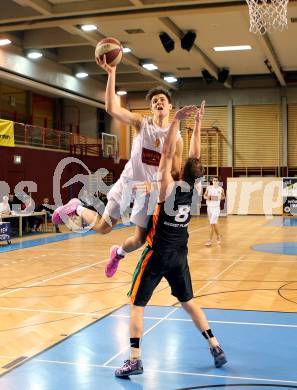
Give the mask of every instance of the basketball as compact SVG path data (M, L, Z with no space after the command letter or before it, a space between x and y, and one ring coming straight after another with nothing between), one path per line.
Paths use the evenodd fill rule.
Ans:
M103 55L107 56L106 57L106 63L112 66L119 64L122 58L122 48L121 44L117 39L109 37L110 38L105 38L98 42L98 43L95 50L95 58L98 59L103 60Z

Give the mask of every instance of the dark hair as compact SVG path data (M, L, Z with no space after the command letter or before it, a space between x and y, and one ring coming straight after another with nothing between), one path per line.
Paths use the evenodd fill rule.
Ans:
M204 168L199 158L188 158L185 163L182 174L182 179L186 182L191 186L193 186L195 182L196 179L202 177L204 173Z
M172 99L171 94L168 90L161 86L160 86L153 88L149 90L146 96L146 100L151 101L152 98L156 95L160 94L164 94L167 98L170 104Z

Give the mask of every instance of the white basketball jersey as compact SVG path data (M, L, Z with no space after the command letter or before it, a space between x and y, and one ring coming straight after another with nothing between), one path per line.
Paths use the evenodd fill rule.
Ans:
M126 164L121 176L124 181L157 181L157 173L163 147L170 125L165 128L161 128L154 124L152 117L144 117L141 126L140 130L133 141L130 160ZM178 138L181 137L180 132L178 132Z
M220 201L222 193L222 187L218 186L216 187L212 185L207 187L208 193L209 196L213 197L217 197L218 200L207 200L207 206L212 207L219 207L220 205Z

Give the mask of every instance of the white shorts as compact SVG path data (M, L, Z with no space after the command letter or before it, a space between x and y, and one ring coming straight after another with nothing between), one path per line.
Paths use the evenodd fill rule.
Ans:
M133 188L136 182L124 183L120 178L114 185L107 195L108 202L103 213L103 217L108 223L109 219L109 216L117 219L121 218L124 224L131 222L140 227L146 228L151 214L153 214L155 206L157 202L157 192L153 192L148 195L141 192L136 192ZM131 210L130 205L133 201L133 206Z
M207 207L207 211L210 224L217 224L220 213L220 207Z

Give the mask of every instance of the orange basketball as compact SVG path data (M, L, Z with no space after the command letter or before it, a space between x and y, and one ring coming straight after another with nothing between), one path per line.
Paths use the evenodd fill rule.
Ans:
M107 56L106 57L106 63L112 66L119 64L122 58L122 48L121 44L118 40L114 38L108 37L109 38L105 38L98 42L98 43L95 50L95 59L100 58L98 59L103 60L103 55Z

